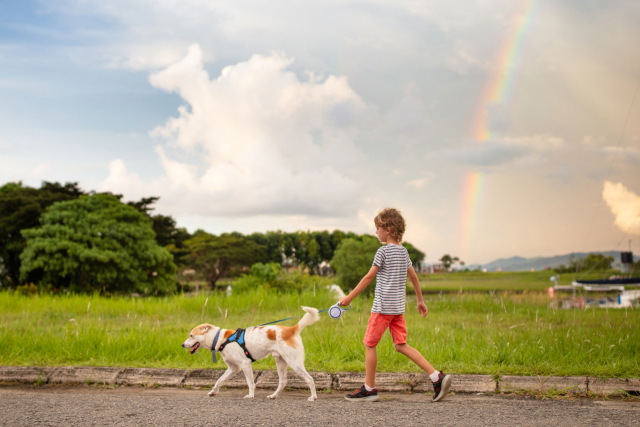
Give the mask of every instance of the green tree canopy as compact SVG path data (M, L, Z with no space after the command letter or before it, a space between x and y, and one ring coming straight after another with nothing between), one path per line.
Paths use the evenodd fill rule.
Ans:
M408 242L403 242L402 244L407 250L414 269L419 270L419 265L425 258L425 253L416 248L415 246Z
M330 266L336 271L338 284L345 292L355 287L371 268L375 254L380 246L378 239L370 236L363 236L361 240L351 238L343 239L335 252ZM372 293L375 288L375 279L374 282L367 287L365 293Z
M216 236L199 229L185 244L189 251L186 260L187 264L203 276L210 284L213 290L217 281L230 273L234 269L249 267L264 257L264 248L238 233L224 234Z
M115 196L107 194L95 194L74 200L55 203L46 210L41 219L41 228L23 229L22 233L26 240L26 246L22 254L21 280L36 281L41 286L51 286L75 292L91 292L104 290L111 293L136 291L165 293L174 291L176 283L176 267L169 252L157 244L150 220L136 209L123 203Z
M443 265L447 270L456 263L460 262L460 259L456 256L453 257L448 254L444 254L440 260L443 264Z
M151 220L156 240L159 245L167 248L174 256L174 262L179 265L184 265L184 258L187 253L184 242L191 237L185 228L178 228L174 217L158 214L152 216L152 212L155 208L152 205L158 201L160 197L147 197L135 202L131 201L126 204L133 207L145 215ZM115 196L121 198L121 194Z
M9 287L16 287L20 282L20 269L21 265L20 256L26 244L25 240L20 231L39 226L39 220L42 213L55 202L75 199L84 193L76 183L68 183L64 184L43 182L39 189L23 186L22 182L5 184L0 189L0 265L5 265L0 270L0 284Z

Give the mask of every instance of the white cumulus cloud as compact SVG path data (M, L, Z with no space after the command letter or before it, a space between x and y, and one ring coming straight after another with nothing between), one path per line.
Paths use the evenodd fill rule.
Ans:
M225 67L217 78L212 79L203 67L202 52L198 45L191 45L185 58L150 77L151 84L160 89L179 94L187 104L179 108L179 115L152 130L151 135L166 142L155 149L165 174L147 185L128 172L122 160L113 160L110 169L110 174L100 189L123 193L127 198L144 195L160 195L163 208L175 214L190 214L220 216L285 215L344 216L357 214L360 186L355 177L355 160L361 156L353 141L370 109L350 86L346 77L329 76L322 84L315 79L303 81L286 68L294 61L281 53L252 56L248 61Z
M640 196L629 190L621 183L614 183L607 181L604 183L603 198L615 216L615 225L619 227L622 231L632 234L640 234L640 200Z

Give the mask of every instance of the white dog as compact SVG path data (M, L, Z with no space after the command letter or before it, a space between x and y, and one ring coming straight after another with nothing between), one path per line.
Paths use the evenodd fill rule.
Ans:
M261 360L272 354L275 357L279 379L279 384L277 390L267 398L276 399L287 384L287 366L291 367L309 386L311 393L310 401L315 401L317 397L313 378L309 375L304 366L304 350L300 334L303 329L319 320L318 310L314 308L301 307L306 313L294 327L277 326L273 325L248 328L243 335L233 330L222 329L209 324L203 324L196 327L192 330L187 340L182 344L183 348L190 349L191 354L195 354L199 348L204 347L210 350L219 351L228 368L226 372L220 377L208 396L215 396L225 381L242 370L246 378L249 388L249 394L244 398L253 398L255 389L251 357L255 360ZM237 342L244 337L244 348ZM226 341L233 338L233 342Z

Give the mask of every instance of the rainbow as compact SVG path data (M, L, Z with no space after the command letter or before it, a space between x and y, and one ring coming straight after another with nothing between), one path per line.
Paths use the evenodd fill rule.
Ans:
M477 172L471 172L467 174L465 181L463 201L463 208L466 215L463 215L462 234L465 238L463 242L462 252L465 257L468 255L470 241L476 226L476 222L479 210L479 205L484 185L485 177L483 173Z
M474 139L480 143L488 140L493 136L489 124L489 117L488 106L498 104L508 108L511 102L517 69L523 54L524 45L538 11L539 0L525 0L521 12L516 15L508 33L496 54L496 65L495 72L490 76L484 89L475 115L472 130ZM466 176L464 182L463 202L462 229L463 242L462 247L462 256L467 257L472 238L475 231L481 198L485 183L484 173L475 171L469 171Z
M485 141L491 137L491 131L489 127L487 107L492 104L501 103L508 106L511 101L517 68L523 53L523 46L538 10L539 0L526 0L525 6L522 13L518 14L510 27L512 30L498 51L496 62L498 66L495 73L491 76L486 85L479 105L476 111L473 129L473 134L476 140L480 142Z

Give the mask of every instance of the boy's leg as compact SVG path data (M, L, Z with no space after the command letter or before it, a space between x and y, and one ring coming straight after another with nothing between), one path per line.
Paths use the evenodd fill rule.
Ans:
M388 325L389 321L391 320L391 316L383 315L376 313L372 313L369 319L366 333L363 340L366 350L365 358L366 374L365 384L358 390L345 396L345 399L351 401L376 401L379 399L377 390L375 388L375 376L377 364L377 354L376 347Z
M403 354L409 358L420 367L429 375L434 374L435 370L420 352L404 343L405 344L398 344L394 347L399 353Z
M391 321L389 325L389 329L392 336L395 349L409 358L426 372L430 375L436 371L423 356L421 353L406 344L407 333L405 320L403 315L396 315Z
M405 321L403 315L398 315L390 322L389 327L393 340L396 351L400 352L408 357L428 374L434 387L434 393L433 401L438 401L443 399L448 393L451 383L451 376L447 375L440 371L435 370L420 352L411 347L406 344L406 339L407 335Z
M366 385L372 388L375 388L375 378L377 363L377 354L376 347L388 326L393 316L386 315L382 315L378 313L371 313L368 323L367 328L363 342L366 348L365 358L366 376Z
M377 364L377 354L376 347L365 345L366 349L365 359L366 375L366 379L365 381L366 385L372 388L375 388L375 379Z

